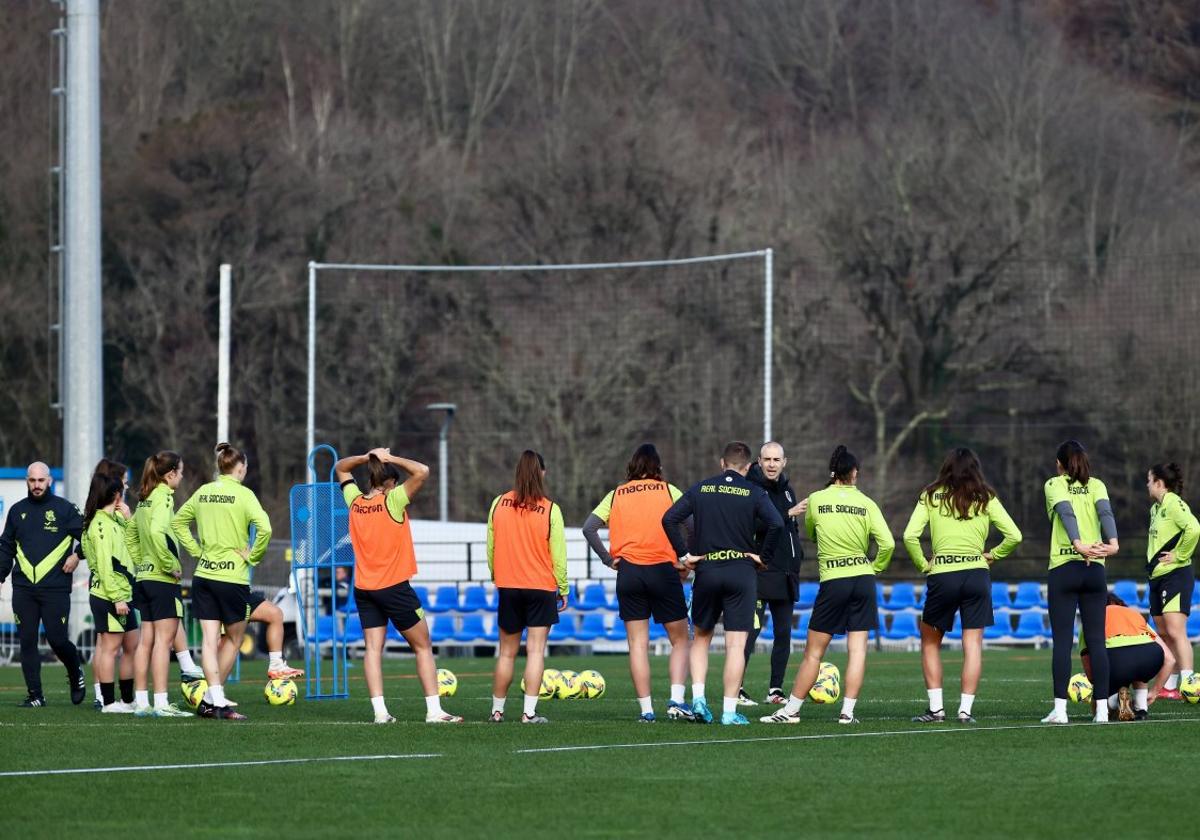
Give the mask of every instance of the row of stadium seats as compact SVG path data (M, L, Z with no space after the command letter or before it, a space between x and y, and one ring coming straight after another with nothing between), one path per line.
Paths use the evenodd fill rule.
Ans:
M438 586L432 597L427 586L415 585L414 589L429 614L451 613L492 612L496 609L495 589L478 584L468 584L460 590L454 583ZM1014 585L1001 582L992 583L993 609L1021 612L1027 610L1046 610L1047 604L1042 584L1035 581L1025 581ZM925 590L909 582L899 581L887 587L877 581L877 600L879 608L887 612L918 611L923 607ZM568 597L568 608L577 611L615 611L617 607L615 592L610 592L604 583L593 582L572 587ZM1132 606L1148 609L1148 588L1128 579L1114 581L1111 587L1114 593ZM815 581L800 584L797 606L800 610L810 609L815 601L819 585ZM352 598L338 607L341 613L354 613L356 608ZM1193 604L1200 606L1200 585L1194 589ZM690 595L690 584L685 584L685 594Z
M627 641L624 623L609 612L593 611L581 613L566 612L560 615L560 622L552 628L549 638L551 643L561 644ZM435 614L429 618L431 639L436 644L495 644L499 639L493 618L477 612L458 615ZM1019 613L996 612L996 623L984 630L984 639L993 642L1040 643L1050 639L1046 612L1034 609ZM912 642L920 638L917 613L902 612L881 617L881 640L893 642ZM334 637L336 617L323 615L309 634L310 642L327 643ZM342 634L345 643L354 645L363 640L362 626L356 613L345 616ZM792 638L801 644L808 630L811 610L797 612ZM1195 639L1200 639L1200 610L1189 616L1188 635ZM652 642L666 639L666 631L661 625L650 622L650 638ZM954 627L946 636L953 642L962 638L961 619L957 615ZM769 621L760 636L760 642L773 640L773 627ZM402 636L389 624L388 639L402 644Z

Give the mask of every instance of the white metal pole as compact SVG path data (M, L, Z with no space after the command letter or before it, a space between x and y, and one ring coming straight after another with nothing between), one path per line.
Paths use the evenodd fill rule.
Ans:
M219 302L218 390L217 401L217 442L229 441L230 362L231 330L231 265L221 263L220 269Z
M315 367L316 363L316 288L317 264L310 261L308 279L308 309L307 390L306 447L305 458L306 464L309 455L315 447L315 411L316 389Z
M772 440L773 355L773 248L767 248L764 252L764 338L763 435L764 442Z
M442 425L439 438L439 515L440 521L445 522L449 521L448 514L448 429L453 415L448 411Z
M66 241L66 261L64 325L63 446L65 497L81 505L85 499L92 469L103 453L103 404L101 258L100 99L99 0L67 0Z

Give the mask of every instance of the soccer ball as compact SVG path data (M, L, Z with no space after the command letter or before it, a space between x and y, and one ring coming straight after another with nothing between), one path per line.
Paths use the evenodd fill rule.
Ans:
M437 672L437 677L438 695L441 697L450 697L456 694L458 683L456 675L448 669L439 668Z
M556 695L559 699L577 699L583 697L580 675L573 671L568 671L561 672Z
M812 702L820 704L828 704L836 702L841 697L840 686L840 671L833 663L823 662L820 667L819 674L808 695Z
M580 694L584 699L596 699L602 697L606 690L606 683L604 678L598 671L588 669L579 674Z
M549 699L555 696L558 689L562 676L558 670L548 668L543 671L541 685L539 691L539 698L544 699ZM526 684L523 677L520 684L523 693L526 693Z
M293 705L299 692L294 681L290 679L274 679L268 681L264 689L264 695L270 705Z
M208 683L203 679L192 681L185 681L181 683L180 688L181 694L185 703L188 707L193 709L197 708L208 688Z
M1200 702L1200 674L1194 673L1180 682L1179 688L1181 695L1188 703L1195 704Z
M1093 698L1093 686L1085 673L1077 673L1070 678L1067 689L1068 697L1072 702L1081 703L1090 703Z

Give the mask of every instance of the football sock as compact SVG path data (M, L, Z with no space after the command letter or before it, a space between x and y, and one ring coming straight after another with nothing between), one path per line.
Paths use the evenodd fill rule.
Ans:
M1164 687L1169 690L1174 690L1178 688L1180 680L1180 674L1176 673L1172 673L1168 678Z
M1114 694L1109 696L1107 704L1109 709L1115 709L1119 708L1119 694Z
M164 709L169 706L168 692L154 693L154 708L159 709Z
M1064 698L1054 698L1054 714L1065 717L1067 714L1067 700Z
M1109 710L1107 704L1099 703L1101 704L1097 704L1096 712L1094 720L1098 722L1107 722L1109 719Z
M115 701L115 693L114 684L112 682L99 684L100 688L100 695L105 706L110 705Z
M670 698L672 702L681 704L685 703L685 685L672 683L670 689Z
M533 717L536 713L536 707L539 698L537 694L532 695L524 695L524 701L523 714L527 717Z
M637 698L640 708L642 714L653 713L652 697L649 696Z
M505 697L498 697L492 696L492 712L494 713L498 712L503 714L505 706Z
M783 713L787 715L794 715L798 713L804 701L794 695L789 695L787 702L784 706Z
M1179 673L1179 682L1182 683L1186 681L1195 672L1191 669L1181 669Z
M964 694L961 695L959 709L960 714L964 712L971 716L975 698L975 694Z
M385 699L382 695L370 698L374 713L377 718L381 718L387 716L388 712Z
M427 716L443 715L443 711L440 705L440 697L436 694L425 696L425 700L427 709Z
M134 683L133 679L120 679L119 682L120 693L122 701L128 704L134 702Z
M724 714L730 714L736 712L738 699L735 695L734 697L723 697L723 704L722 709Z
M937 688L935 689L927 689L928 699L928 709L934 712L938 712L944 710L943 699L943 688Z
M135 691L135 704L138 708L149 706L149 696L148 691L144 690L139 691Z
M1144 688L1136 688L1133 690L1134 698L1134 708L1138 710L1147 710L1148 706L1148 689Z
M191 672L198 670L189 651L185 650L176 653L176 658L182 671Z
M693 702L696 700L705 698L705 683L701 682L693 682L692 687L692 692Z
M858 698L851 698L847 697L843 699L843 705L841 713L844 716L853 717L854 709Z
M206 695L211 695L211 704L215 706L222 707L227 706L227 702L222 685L210 685Z
M269 669L273 669L286 667L286 663L282 655L282 651L269 651Z
M94 698L102 698L102 684L98 681L94 683Z

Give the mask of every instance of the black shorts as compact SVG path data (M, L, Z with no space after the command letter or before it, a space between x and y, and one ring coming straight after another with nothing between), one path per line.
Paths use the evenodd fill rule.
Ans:
M260 604L267 600L266 596L253 589L249 589L247 596L247 601L251 615L255 611Z
M857 631L866 631L877 629L878 615L874 574L864 574L851 577L828 580L820 583L809 624L811 630L832 635Z
M720 619L726 631L752 631L755 626L755 613L757 594L757 572L753 562L747 559L733 559L716 561L702 560L696 570L692 599L692 619L695 627L704 630L712 630Z
M409 582L405 581L385 588L376 590L354 589L354 597L363 629L385 627L390 622L401 632L408 630L421 621L424 616L423 606Z
M126 616L117 615L115 603L93 595L88 595L93 619L93 624L97 633L123 633L133 631L138 628L137 616L132 607Z
M1165 612L1176 612L1189 615L1195 580L1191 565L1178 568L1163 576L1149 580L1149 595L1150 615L1161 616Z
M216 620L227 626L236 623L248 621L251 610L249 603L251 591L248 585L195 577L193 581L192 594L192 617L198 620Z
M649 565L638 565L625 560L617 565L616 591L619 607L619 616L622 621L636 621L647 620L652 617L657 624L666 624L687 618L687 608L678 571L672 563L660 563Z
M135 582L133 589L133 599L142 621L157 621L175 618L182 619L183 615L181 588L179 584L160 581L145 580Z
M1162 648L1155 642L1139 644L1107 649L1110 670L1109 687L1110 693L1115 693L1120 687L1127 687L1134 682L1151 682L1165 663Z
M926 578L925 603L921 620L926 624L946 632L953 630L955 613L961 611L962 629L981 629L992 625L994 620L989 569L979 568L931 574Z
M558 597L557 592L534 589L510 588L497 588L498 596L498 615L497 620L499 628L508 634L519 633L524 629L530 627L548 627L559 623L559 615L557 607Z

